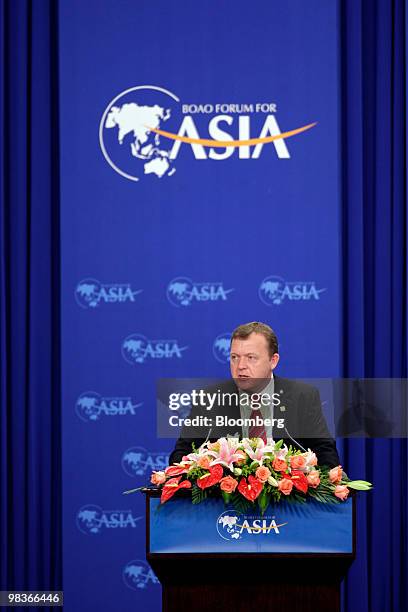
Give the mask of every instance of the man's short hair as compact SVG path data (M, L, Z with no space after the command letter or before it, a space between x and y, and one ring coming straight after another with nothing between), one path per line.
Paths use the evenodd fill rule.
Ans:
M278 353L278 340L276 335L272 328L268 325L264 323L260 322L252 322L238 326L233 332L231 338L231 344L234 339L238 338L242 339L246 339L250 334L255 333L263 335L267 340L270 357L272 357L274 353Z

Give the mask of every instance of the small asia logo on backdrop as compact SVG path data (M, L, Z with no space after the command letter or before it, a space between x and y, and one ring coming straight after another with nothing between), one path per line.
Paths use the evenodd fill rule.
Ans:
M105 160L118 174L132 181L138 181L148 174L156 178L171 177L176 171L176 163L182 146L189 147L195 160L210 160L221 161L234 157L240 160L256 160L263 154L264 146L271 158L287 159L291 157L286 140L313 128L317 123L304 124L286 131L281 129L277 117L277 106L276 102L253 101L238 103L221 102L217 103L182 103L177 95L162 87L151 85L139 85L120 92L105 108L99 125L99 144Z
M229 294L235 289L225 289L223 282L194 282L190 279L185 277L177 277L169 283L166 293L168 301L175 307L189 307L193 302L206 303L210 302L227 301Z
M142 560L133 560L127 563L122 572L123 581L127 587L134 590L145 589L160 584L158 579L148 564Z
M167 339L151 340L140 334L131 334L123 340L121 349L123 358L129 363L133 365L142 364L151 359L163 359L182 358L183 352L188 349L188 346L180 346L178 340L174 339Z
M91 390L80 395L76 401L75 408L78 417L85 422L95 422L100 420L105 417L126 416L137 416L138 410L143 404L142 402L136 403L131 397L121 396L103 396Z
M92 278L87 278L80 281L75 288L75 297L77 304L83 308L95 309L102 304L123 303L132 303L136 301L135 297L143 291L142 289L133 290L130 283L101 283L97 280Z
M275 534L279 536L281 528L287 524L286 522L278 524L274 516L255 516L240 514L233 510L226 510L219 515L216 522L216 528L219 536L224 540L235 541L254 536Z
M99 535L103 530L116 529L133 529L137 527L139 522L143 519L143 516L134 516L131 510L104 510L96 505L89 504L81 507L76 516L76 525L81 532L88 535Z
M278 276L268 276L261 283L258 291L259 297L263 303L269 306L276 305L280 305L285 301L316 301L320 300L320 294L326 290L326 288L317 288L315 281L287 281Z
M168 465L169 456L167 452L148 452L145 448L136 446L128 449L122 454L121 464L124 472L129 476L133 477L150 475L151 471L163 471Z
M229 363L230 359L230 353L231 333L227 332L217 336L213 344L213 354L216 360L224 364Z

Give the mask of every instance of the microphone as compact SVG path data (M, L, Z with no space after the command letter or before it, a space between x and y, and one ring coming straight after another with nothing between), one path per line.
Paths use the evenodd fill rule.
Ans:
M284 429L287 435L290 439L293 442L305 452L307 452L307 450L296 440L290 435L286 427Z
M207 436L203 444L205 444L209 439L210 435L212 431L212 427L211 427L208 432Z

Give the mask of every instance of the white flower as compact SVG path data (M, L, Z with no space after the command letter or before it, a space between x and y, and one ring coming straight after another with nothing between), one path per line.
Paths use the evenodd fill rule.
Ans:
M255 450L252 447L250 439L245 439L241 442L244 449L253 462L257 463L262 466L264 460L268 458L267 454L271 455L274 451L275 444L273 440L269 439L271 443L269 444L265 444L262 438L258 438Z
M214 458L211 462L211 466L218 464L223 465L229 468L232 473L234 469L233 463L243 459L242 458L241 454L237 453L239 442L237 438L231 438L227 440L226 438L220 438L218 441L220 447L218 452L214 451L209 451L206 453Z
M313 470L317 464L317 458L315 453L310 449L308 449L307 452L303 453L304 458L305 456L306 463L304 469L303 467L303 471L309 472Z
M288 452L288 447L284 444L279 450L275 452L275 457L284 461Z

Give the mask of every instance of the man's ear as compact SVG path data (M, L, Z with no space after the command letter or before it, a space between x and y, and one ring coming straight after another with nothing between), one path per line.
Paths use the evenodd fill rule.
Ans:
M271 370L274 370L278 364L279 360L280 357L278 353L274 353L271 359Z

